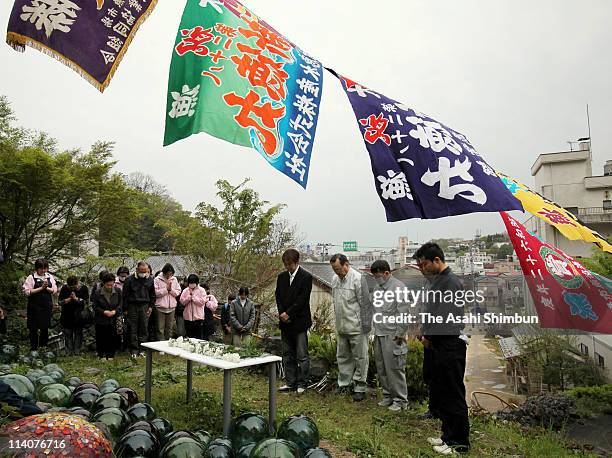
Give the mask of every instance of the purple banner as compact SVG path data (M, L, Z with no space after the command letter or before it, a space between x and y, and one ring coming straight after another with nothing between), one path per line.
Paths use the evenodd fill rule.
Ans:
M496 212L508 210L523 210L521 203L513 196L485 160L473 147L465 136L447 127L428 116L344 77L339 77L357 118L358 124L370 156L376 189L385 208L388 222L399 221L413 218L432 219L448 216L478 212Z
M7 31L7 43L19 51L24 51L27 45L51 55L80 74L102 92L108 85L122 58L139 27L155 7L157 0L15 0Z

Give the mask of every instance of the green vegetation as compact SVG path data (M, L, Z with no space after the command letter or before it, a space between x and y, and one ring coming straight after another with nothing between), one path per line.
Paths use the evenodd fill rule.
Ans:
M590 417L602 414L612 415L612 383L607 385L584 387L580 387L569 390L564 393L575 399L577 413L583 417Z
M612 278L612 254L605 252L598 248L593 248L591 258L584 258L579 260L585 267L594 272L607 278Z
M251 289L251 295L265 314L274 301L269 287L281 268L280 255L285 249L298 243L295 237L296 229L280 216L284 206L263 201L257 192L247 186L248 180L236 185L220 179L216 184L221 205L217 206L201 201L193 215L170 196L165 188L149 176L139 173L124 175L114 172L113 142L96 142L86 152L76 149L60 150L55 140L46 134L16 127L13 112L6 98L0 97L0 233L0 254L5 261L0 264L0 305L10 313L25 307L20 291L23 279L31 270L33 261L40 256L50 261L52 271L60 280L73 273L92 281L103 267L113 271L119 266L158 252L176 252L185 257L188 269L200 275L201 280L214 285L216 295L220 298L244 285ZM100 257L91 256L91 247L98 243Z
M235 291L238 286L246 285L252 288L255 294L259 293L275 279L281 265L280 256L285 249L298 243L294 238L295 228L279 217L284 205L273 205L261 199L256 191L247 187L248 179L235 186L224 180L217 181L217 195L222 202L219 207L203 202L198 205L194 216L187 216L179 221L175 221L162 219L159 224L165 228L167 237L175 241L173 249L190 258L197 273L211 282L215 282L221 290ZM271 298L258 297L260 302L270 302Z
M569 387L602 385L605 381L601 368L597 366L592 359L583 357L578 351L575 336L568 335L564 336L551 331L541 330L538 337L522 345L522 352L525 366L528 366L531 374L541 374L542 382L548 386L549 391L564 390Z
M302 412L315 420L324 439L332 444L338 450L344 450L360 457L390 458L433 457L433 453L425 441L427 437L439 434L439 424L434 421L420 421L416 416L426 409L423 404L414 404L410 410L400 413L392 413L376 406L377 399L369 399L363 403L353 403L348 396L308 392L302 396L278 394L278 421L290 415ZM154 383L152 404L158 414L172 421L176 429L185 428L193 430L203 428L218 435L222 428L222 394L223 378L221 372L203 367L194 368L193 386L194 395L189 408L185 408L186 364L176 358L155 354L153 374ZM483 457L538 457L594 456L568 443L560 434L538 428L528 429L512 423L506 423L487 417L472 417L472 452L466 456ZM114 378L123 386L131 386L143 398L144 359L134 361L122 355L111 362L102 362L92 357L60 358L58 363L69 376L78 376L84 381L90 380L99 383L108 378ZM251 411L267 413L267 378L258 372L245 370L233 372L233 415ZM100 368L99 372L92 374L91 368ZM26 367L19 367L24 374Z

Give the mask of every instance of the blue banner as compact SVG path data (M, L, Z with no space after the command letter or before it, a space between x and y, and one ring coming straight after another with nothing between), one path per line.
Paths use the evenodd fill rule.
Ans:
M426 115L344 77L338 76L356 115L359 127L370 156L376 189L385 208L388 221L393 222L414 218L431 219L477 212L496 212L508 210L523 210L522 205L509 191L493 169L474 148L466 137Z

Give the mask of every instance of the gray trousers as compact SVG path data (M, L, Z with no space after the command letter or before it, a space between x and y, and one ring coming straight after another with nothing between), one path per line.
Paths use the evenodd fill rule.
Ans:
M369 359L368 350L368 340L366 334L338 334L337 339L337 360L339 373L338 376L338 383L339 387L348 387L352 382L354 386L354 392L366 392L367 386L367 379Z
M172 331L175 319L175 312L174 308L171 312L165 313L158 309L156 314L157 326L157 339L158 341L171 339L172 335Z
M395 403L407 404L407 387L405 370L407 353L407 346L405 342L400 345L395 344L392 336L375 336L374 343L374 353L378 377L382 386L384 399L392 399Z

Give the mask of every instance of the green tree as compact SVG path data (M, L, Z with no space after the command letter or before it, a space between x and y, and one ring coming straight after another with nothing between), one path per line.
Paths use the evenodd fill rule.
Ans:
M54 140L44 133L38 133L12 127L14 117L6 99L2 99L0 106L0 198L0 212L3 216L0 222L0 248L4 261L27 265L36 257L55 259L82 256L96 239L98 223L103 208L101 203L108 194L108 183L113 165L112 154L113 142L96 142L87 153L78 150L58 151Z
M512 245L510 244L503 244L505 245L501 245L497 251L497 259L505 260L508 256L512 255L514 251Z
M592 256L589 258L585 258L579 260L586 268L607 278L612 278L612 254L603 251L599 248L592 248Z
M172 251L174 242L166 233L166 228L158 223L163 220L168 221L182 221L189 214L183 210L182 206L167 193L166 189L157 183L149 176L138 173L127 176L114 177L114 196L111 202L115 209L114 213L104 214L100 222L100 253L105 255L123 253L131 249L154 252L160 252Z
M295 228L279 217L284 205L272 205L268 202L260 199L259 194L246 186L248 179L235 186L224 180L217 181L217 196L222 200L219 207L203 202L198 205L194 217L185 215L174 221L163 221L167 236L173 239L175 250L190 257L193 265L207 279L223 286L226 291L234 291L238 285L245 285L253 288L256 293L269 284L279 271L280 263L280 254L288 247L296 244Z

